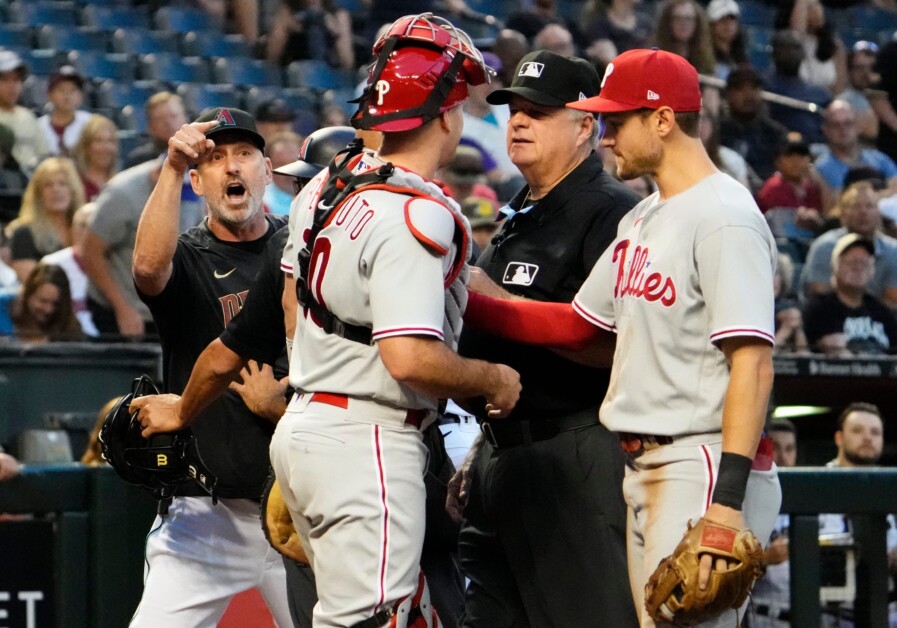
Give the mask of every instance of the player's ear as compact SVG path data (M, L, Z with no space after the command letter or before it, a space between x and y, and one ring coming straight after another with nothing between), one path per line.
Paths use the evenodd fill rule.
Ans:
M658 134L662 137L664 137L670 134L676 125L676 119L675 112L669 107L662 107L649 115Z
M203 189L202 181L196 169L189 169L189 174L190 178L191 186L194 192L199 196L204 196Z
M273 179L273 166L271 161L269 157L264 157L265 164L266 182L271 183Z

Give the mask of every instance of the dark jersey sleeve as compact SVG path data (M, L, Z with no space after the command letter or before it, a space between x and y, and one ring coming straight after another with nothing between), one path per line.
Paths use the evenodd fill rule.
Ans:
M282 228L267 243L262 262L254 279L247 298L239 314L233 318L219 337L227 347L245 359L253 359L261 363L274 364L284 349L285 343L285 334L284 315L281 300L284 283L283 271L279 267L284 246L289 233L288 228Z

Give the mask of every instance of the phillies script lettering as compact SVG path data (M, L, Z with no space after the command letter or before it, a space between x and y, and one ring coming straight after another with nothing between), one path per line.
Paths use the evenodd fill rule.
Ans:
M648 265L649 249L638 244L631 253L631 260L627 269L627 262L631 242L628 238L618 243L614 250L613 261L617 266L617 274L614 294L614 298L622 298L628 295L638 298L642 298L649 302L654 302L659 300L661 304L668 307L674 304L676 300L676 288L671 278L665 276L658 272L647 273L646 269Z

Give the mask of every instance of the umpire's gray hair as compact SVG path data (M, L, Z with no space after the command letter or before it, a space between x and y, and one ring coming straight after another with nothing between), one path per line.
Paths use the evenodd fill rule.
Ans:
M599 132L599 122L598 118L589 112L575 109L567 108L568 114L577 124L587 116L593 117L594 121L592 129L592 133L589 142L590 146L594 149L597 145Z

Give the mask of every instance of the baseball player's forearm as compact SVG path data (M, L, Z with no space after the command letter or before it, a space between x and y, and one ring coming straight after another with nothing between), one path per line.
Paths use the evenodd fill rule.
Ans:
M428 395L440 398L452 398L483 397L506 414L516 403L519 392L519 375L507 366L461 357L438 339L413 336L398 336L378 340L378 346L381 359L392 377L398 381Z
M225 345L220 339L215 339L200 355L195 364L188 382L181 396L179 414L184 425L188 425L205 408L223 394L233 379L244 365L244 359Z
M132 264L132 270L136 284L143 293L154 296L162 291L170 278L172 270L172 262L177 245L183 176L166 163L161 169L159 179L144 208L138 225Z

